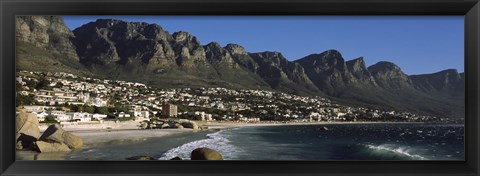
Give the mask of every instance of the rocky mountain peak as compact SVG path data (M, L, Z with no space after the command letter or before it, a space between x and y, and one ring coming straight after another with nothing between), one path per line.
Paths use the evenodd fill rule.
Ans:
M228 52L228 51L221 47L219 43L215 42L211 42L204 46L203 46L208 61L209 60L215 62L220 61L225 62L231 64L229 65L233 64L233 60L231 56Z
M203 47L214 48L222 48L220 44L216 42L211 42L206 45Z
M359 58L351 60L346 62L346 64L349 69L349 70L354 71L362 70L366 70L366 67L365 62L363 57L359 57Z
M177 42L190 42L199 43L196 37L187 32L181 31L177 32L176 32L172 34L173 39Z
M230 43L225 46L225 49L230 52L231 55L244 55L248 54L245 49L245 48L237 44L234 44Z
M456 75L460 76L460 75L457 69L448 69L438 72L440 74L451 75L458 76Z
M258 62L266 62L277 65L284 65L288 63L289 62L280 52L272 51L265 51L267 52L253 53L252 54L257 61Z
M394 89L398 89L411 88L412 84L411 80L398 66L393 63L385 61L381 61L369 67L368 66L368 70L374 78L378 85L384 88Z
M126 22L121 20L113 19L98 19L94 22L92 22L88 24L94 23L96 26L104 28L109 28L114 26L120 23L124 23L125 24Z
M343 69L347 66L345 66L345 62L341 54L336 50L328 50L319 54L312 54L301 59L296 60L295 62L297 62L304 66L307 65L311 65L315 67L317 67L324 70L324 69L335 68L339 69Z
M327 57L325 58L330 57L335 58L342 57L341 53L337 50L333 49L329 49L329 50L323 52L320 54L324 56L322 57Z
M392 71L401 72L401 70L398 66L391 62L383 61L381 61L377 63L367 68L372 74L376 74L380 72L387 72Z
M412 75L410 77L417 88L426 91L442 91L445 93L453 95L460 94L464 91L464 77L463 73L460 75L456 69L448 69L442 71L430 74Z

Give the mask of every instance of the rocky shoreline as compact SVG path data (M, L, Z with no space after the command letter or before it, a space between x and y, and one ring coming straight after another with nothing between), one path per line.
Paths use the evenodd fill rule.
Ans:
M82 148L83 144L83 140L79 137L70 133L64 130L57 124L50 125L43 133L40 133L39 123L36 115L32 113L27 113L25 109L21 108L19 110L19 114L16 115L16 150L29 150L36 151L41 153L48 152L69 152L69 151Z

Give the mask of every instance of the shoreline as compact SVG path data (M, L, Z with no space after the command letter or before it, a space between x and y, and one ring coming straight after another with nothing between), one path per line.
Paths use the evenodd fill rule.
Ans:
M208 129L223 129L234 128L247 127L268 126L279 126L300 125L327 125L336 124L334 125L343 124L424 124L424 122L326 122L322 121L324 122L289 122L285 123L281 122L258 122L254 123L242 122L208 122L200 123L203 127L208 127Z
M133 142L145 140L149 138L160 138L177 134L192 133L203 130L196 130L184 128L185 129L151 129L125 128L108 129L100 128L82 128L80 124L77 128L64 128L64 130L80 137L84 140L84 149L87 149L93 146L101 146L106 143L110 143L113 141L123 141L125 142L129 141ZM235 128L250 127L273 126L305 125L319 125L342 124L410 124L408 123L417 124L421 124L424 122L292 122L288 123L276 122L259 122L255 123L239 122L223 122L213 121L209 122L201 121L195 121L199 126L208 127L203 131L215 130L230 129Z
M101 146L106 143L110 143L113 141L121 141L125 142L129 141L133 142L145 140L149 138L160 138L177 134L192 133L199 131L209 131L227 129L247 127L276 126L303 125L319 125L342 124L421 124L424 122L291 122L287 123L277 122L259 122L255 123L239 122L226 122L212 121L208 122L204 121L195 121L199 126L208 127L204 130L195 130L186 128L182 129L138 129L137 127L127 128L124 127L111 129L97 128L82 128L81 125L74 128L64 128L64 130L69 132L82 138L84 142L84 149L96 146Z

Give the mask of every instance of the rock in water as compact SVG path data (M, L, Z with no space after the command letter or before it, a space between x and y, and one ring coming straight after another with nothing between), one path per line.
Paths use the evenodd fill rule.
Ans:
M168 128L171 126L167 123L165 123L161 125L160 128L163 129Z
M179 156L175 157L169 160L184 160L180 157Z
M199 129L198 125L193 121L183 120L185 121L179 121L180 125L181 125L186 128L197 129Z
M16 127L15 125L16 133L16 142L20 142L21 146L18 146L17 149L30 147L33 143L33 142L37 141L40 136L40 134L39 123L36 115L32 113L27 113L25 109L21 108L23 109L19 109L20 113L16 116L15 121L16 119Z
M136 156L127 158L125 159L129 160L156 160L156 159L150 156Z
M149 126L150 125L146 122L140 122L140 128L143 129L147 129Z
M43 153L48 152L69 152L70 150L68 146L62 143L54 142L50 142L52 143L42 141L38 141L35 143L36 145L37 152L38 151Z
M191 154L191 160L223 160L223 156L218 152L212 149L208 148L198 148L194 150L193 150Z
M183 126L179 124L175 124L175 126L174 124L175 128L179 129L183 129L184 127Z
M77 149L82 147L83 145L83 140L79 137L72 134L68 132L63 130L58 124L53 124L55 125L51 125L48 127L40 138L41 141L56 142L61 143L65 143L69 148L73 149Z

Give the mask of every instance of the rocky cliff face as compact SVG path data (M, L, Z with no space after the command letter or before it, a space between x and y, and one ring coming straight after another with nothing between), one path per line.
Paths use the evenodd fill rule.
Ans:
M86 71L83 65L78 62L79 58L76 52L76 48L70 40L74 40L75 36L65 25L62 18L57 16L16 16L16 65L17 69L37 71L48 71L53 70L78 74L86 74Z
M150 63L152 67L159 66L169 66L176 65L175 51L169 43L173 43L174 39L158 25L143 23L130 23L118 20L101 19L84 25L78 28L73 31L77 37L74 43L77 49L78 54L82 63L88 66L96 65L100 65L104 66L117 64L124 65L131 63L149 65Z
M258 65L246 51L243 47L237 44L227 44L224 48L228 51L236 63L240 65L241 67L245 68L250 71L255 73L259 66Z
M258 87L268 88L269 86L256 74L252 72L247 68L242 67L240 64L235 61L230 53L230 51L222 47L217 42L212 42L204 46L205 53L207 61L210 63L221 79L234 84L241 84L248 87L253 88L260 88Z
M279 90L286 92L298 94L317 94L321 92L318 89L311 81L305 73L303 68L300 64L288 61L281 53L277 52L264 52L260 53L250 53L251 57L257 66L255 72L266 82L274 89Z
M313 54L298 60L296 62L303 66L307 75L318 88L329 95L335 96L343 93L346 91L350 91L354 88L357 89L361 88L376 87L376 83L366 68L362 57L360 58L346 62L339 51L333 50L329 50L319 54Z
M368 70L371 74L379 86L386 89L403 89L412 88L412 82L409 78L398 66L393 63L389 62L381 61L369 67L368 66Z
M352 76L352 78L350 79L353 84L363 84L367 86L377 87L378 86L374 78L368 70L364 61L363 57L362 57L352 60L346 62L347 67Z
M174 41L170 44L174 47L175 52L178 56L176 61L178 66L187 71L194 70L198 72L205 72L211 70L211 66L207 62L206 58L206 54L203 47L197 39L196 37L186 32L176 32L172 34Z
M62 18L57 16L18 16L16 22L16 36L17 42L23 42L28 43L38 48L47 50L51 53L56 57L62 57L73 60L78 60L75 48L69 39L74 38L73 33L65 26Z
M464 84L465 82L464 77L464 73L458 73L458 71L454 69L447 69L449 70L444 70L436 73L419 75L413 75L408 77L411 79L415 87L418 89L428 93L433 92L439 93L441 92L446 94L453 95L464 93Z

